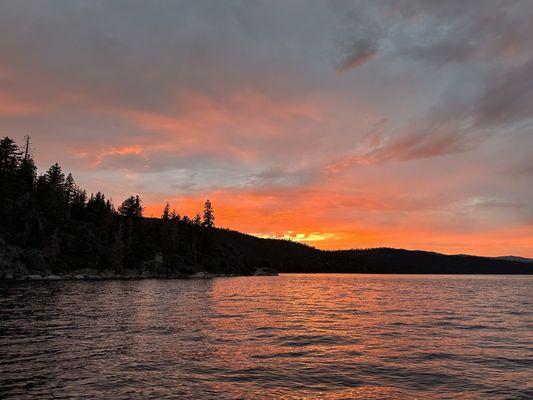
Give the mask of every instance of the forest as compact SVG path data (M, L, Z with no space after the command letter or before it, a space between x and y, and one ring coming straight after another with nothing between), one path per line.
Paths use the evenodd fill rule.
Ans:
M89 194L77 184L70 173L66 174L58 163L54 164L39 175L32 156L29 136L21 147L7 136L0 141L0 278L13 278L37 275L63 275L77 271L91 271L89 275L104 277L183 277L200 272L223 275L252 275L258 269L271 269L281 272L315 273L324 272L353 273L457 273L526 274L533 273L533 264L484 257L464 256L449 256L436 253L383 248L371 249L324 251L302 244L285 240L263 239L227 229L215 227L215 216L212 203L206 199L202 212L192 217L180 216L179 211L171 210L168 203L162 209L160 218L143 217L142 199L137 195L131 195L116 207L102 192Z

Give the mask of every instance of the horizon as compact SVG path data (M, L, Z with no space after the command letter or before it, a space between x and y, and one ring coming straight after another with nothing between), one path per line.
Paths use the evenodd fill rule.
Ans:
M159 217L166 202L179 213L194 216L208 197L213 202L217 226L261 237L288 239L325 250L382 247L495 257L514 256L533 258L533 166L531 159L533 116L533 25L533 9L528 2L413 2L409 8L390 2L369 3L313 2L240 3L204 2L174 3L112 2L55 1L51 2L26 1L0 3L0 137L9 136L22 146L24 135L31 134L34 157L40 173L57 161L88 193L101 191L117 205L132 193L141 195L147 217Z

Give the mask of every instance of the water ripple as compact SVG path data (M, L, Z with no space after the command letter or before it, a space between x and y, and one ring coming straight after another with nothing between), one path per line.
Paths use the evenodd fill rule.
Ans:
M216 279L212 281L172 281L162 280L91 282L34 282L0 283L0 398L46 399L88 398L279 399L365 399L462 398L533 399L533 309L533 277L319 275L283 275L279 277Z

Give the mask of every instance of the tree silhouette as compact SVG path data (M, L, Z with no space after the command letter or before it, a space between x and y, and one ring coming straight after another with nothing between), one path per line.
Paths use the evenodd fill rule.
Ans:
M143 213L143 208L141 205L141 201L138 195L134 196L130 196L119 206L118 210L120 214L125 217L132 218L138 218L142 217Z
M20 166L17 172L18 190L18 194L22 195L23 194L32 192L36 179L36 175L37 169L32 158L30 156L26 155L24 159L21 161Z
M202 220L200 215L201 214L197 213L193 221L193 224L196 225L200 226L202 224Z
M165 206L161 217L163 221L168 221L170 218L170 206L168 202L167 202Z
M211 229L214 225L214 220L215 220L213 208L212 209L212 204L209 199L207 199L204 204L203 217L203 226L205 226Z
M65 182L65 177L63 173L61 168L58 163L54 163L48 170L44 175L44 179L46 183L50 186L58 188L62 188Z
M4 138L0 140L0 179L10 174L14 174L14 173L18 167L21 160L21 152L19 148L13 140L8 137L4 137Z

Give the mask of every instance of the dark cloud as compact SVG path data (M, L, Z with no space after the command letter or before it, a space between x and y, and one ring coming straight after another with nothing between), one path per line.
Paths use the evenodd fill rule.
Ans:
M377 55L378 49L378 45L375 41L367 39L359 39L358 41L350 45L349 48L343 48L344 55L337 67L337 72L343 72L357 67L373 59Z
M325 171L334 172L356 165L367 165L380 164L395 161L407 161L431 158L436 157L465 152L474 149L479 143L480 138L472 136L443 127L430 131L402 134L400 135L396 134L391 137L373 136L371 146L360 151L356 154L342 157L327 166Z
M362 156L366 160L373 162L400 161L428 158L467 151L473 148L472 140L468 137L458 132L445 130L438 130L434 133L426 132L407 135L403 135L393 139L382 147L377 148Z
M474 107L473 112L479 125L484 126L495 124L501 124L515 122L525 121L533 119L533 58L519 66L511 68L495 77L487 86L480 98Z

